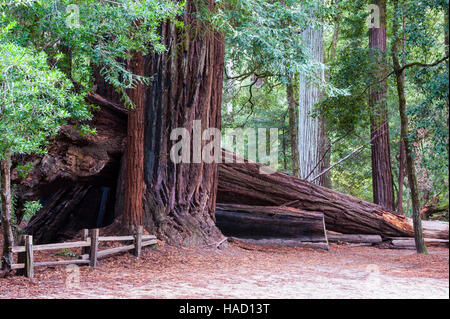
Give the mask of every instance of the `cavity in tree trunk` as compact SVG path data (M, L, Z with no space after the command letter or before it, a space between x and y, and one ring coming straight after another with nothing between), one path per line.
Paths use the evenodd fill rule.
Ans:
M14 240L11 221L11 193L10 170L10 162L11 160L9 154L7 153L4 158L0 160L1 190L0 189L1 195L2 215L1 222L2 220L3 238L3 250L1 266L3 271L9 271L13 262L12 246L14 245Z
M299 177L305 179L310 180L321 172L324 169L323 162L317 166L321 158L321 151L323 148L321 145L323 134L321 127L320 118L311 116L314 106L319 100L321 92L318 86L311 83L311 80L304 74L300 74L299 85L299 116L298 127ZM312 27L308 26L302 34L302 37L306 48L308 49L312 59L316 62L323 62L324 55L323 40L323 30L317 27ZM314 181L316 184L324 185L323 177ZM318 77L324 78L323 70L319 70Z
M146 85L142 83L138 82L133 89L129 89L127 93L134 106L128 113L127 139L126 162L125 185L123 217L123 226L126 232L133 233L135 227L142 224L143 208L144 169L144 143L145 117ZM133 73L141 76L145 76L145 62L144 58L140 52L135 52L128 64L128 69Z
M190 245L207 244L224 238L216 226L214 217L218 179L217 163L206 163L194 147L201 136L194 126L195 119L201 121L200 134L207 128L221 128L221 108L224 61L224 41L222 36L204 23L195 17L200 9L213 10L215 0L201 1L187 0L183 21L185 26L184 30L177 29L173 23L165 23L161 28L161 37L166 47L166 52L149 56L147 63L148 75L154 76L149 89L146 110L145 155L145 182L143 223L146 228L157 235L161 240L178 245ZM190 151L191 163L174 163L170 158L170 150L176 141L169 140L172 130L179 127L186 128L192 138ZM203 147L217 137L212 136L200 141ZM216 151L220 155L220 148Z
M388 115L386 100L387 84L385 80L373 86L369 93L369 103L371 114L371 137L372 143L371 147L372 153L372 173L373 195L374 203L378 204L387 209L394 210L394 195L392 169L390 150ZM386 61L384 55L386 51L386 0L374 0L373 2L380 10L380 24L379 28L372 27L369 32L369 45L375 58L377 70L373 73L376 79L382 78L386 72Z
M427 250L424 239L422 224L420 213L420 204L418 187L414 161L412 145L408 137L408 118L406 112L406 105L405 84L403 75L404 71L401 66L399 58L398 48L400 40L399 31L399 26L397 20L394 20L393 31L392 53L392 57L397 86L398 100L401 125L401 140L404 144L406 159L406 166L409 188L410 188L413 214L413 223L416 247L417 252L427 254ZM394 7L396 13L398 10L398 0L394 0Z

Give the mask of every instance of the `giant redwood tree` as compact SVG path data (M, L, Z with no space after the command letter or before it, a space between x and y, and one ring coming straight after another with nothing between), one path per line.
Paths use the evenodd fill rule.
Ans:
M207 128L220 128L220 113L224 60L224 39L206 23L195 16L201 10L214 10L214 0L200 1L188 0L182 19L185 27L181 28L170 22L163 24L160 29L162 41L166 48L164 53L145 56L145 73L152 79L147 91L145 110L144 172L145 189L143 193L143 223L145 228L166 242L183 245L192 245L209 243L220 239L222 235L215 225L214 216L218 176L217 171L217 163L205 163L201 154L196 153L192 146L190 163L174 163L170 157L171 148L177 142L170 139L172 129L185 128L190 134L193 144L199 141L203 147L209 140L195 140L199 132L194 132L194 121L201 121L201 133ZM133 196L125 195L125 201L119 197L134 183L127 174L140 168L127 169L128 163L137 163L128 157L122 168L126 172L119 182L118 197L116 201L116 211L131 214L130 200ZM134 197L137 203L141 198L137 188ZM136 222L139 222L139 216L134 216ZM139 156L128 152L129 156Z

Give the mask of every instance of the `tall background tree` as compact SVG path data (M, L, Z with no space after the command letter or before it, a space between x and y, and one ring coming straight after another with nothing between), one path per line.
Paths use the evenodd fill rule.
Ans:
M376 83L369 89L369 105L371 118L370 119L372 172L373 202L389 210L395 210L394 203L394 193L392 172L388 115L387 98L387 79L383 79L387 73L386 56L386 0L376 0L371 2L375 7L373 15L375 22L369 26L369 46L371 50L372 63L374 70L373 75Z
M300 71L299 78L299 95L298 140L299 166L299 177L316 183L320 185L324 184L324 177L313 180L325 167L322 159L325 146L325 134L323 124L321 117L313 117L313 112L322 94L322 89L310 78ZM302 41L305 47L307 54L312 62L317 63L316 78L324 79L324 71L322 66L324 61L324 49L323 26L319 25L317 26L311 25L306 27L302 34ZM322 4L320 2L310 9L311 16L317 15L318 9Z

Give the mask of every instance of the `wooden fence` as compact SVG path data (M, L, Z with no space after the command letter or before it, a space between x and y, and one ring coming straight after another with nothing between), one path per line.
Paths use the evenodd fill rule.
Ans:
M40 267L75 264L84 264L88 265L92 268L96 268L98 259L118 253L126 251L133 250L136 257L140 257L142 247L155 244L157 243L155 235L143 235L143 231L142 227L138 227L134 235L126 236L99 236L99 229L82 230L82 241L49 244L37 245L33 245L33 239L31 235L24 235L23 246L16 246L12 247L12 252L18 254L18 262L11 265L11 269L24 269L24 275L30 278L34 278L34 267ZM41 251L74 248L82 247L82 253L79 259L54 261L34 262L34 251ZM99 242L105 242L107 241L133 241L133 244L98 251Z

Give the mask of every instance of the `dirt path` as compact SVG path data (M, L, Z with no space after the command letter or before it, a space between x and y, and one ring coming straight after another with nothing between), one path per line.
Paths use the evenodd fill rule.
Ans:
M63 267L36 269L36 279L31 280L21 277L11 277L0 280L0 298L449 298L449 250L445 248L431 248L429 256L418 256L414 251L400 250L388 250L366 247L349 248L345 246L332 245L330 252L297 248L266 247L236 244L230 244L228 248L222 250L210 248L182 249L165 246L145 250L142 258L138 260L128 254L103 260L98 268L93 271L84 266L74 270ZM52 256L46 255L37 258L47 259Z

